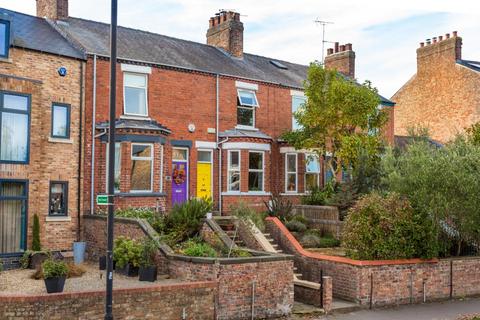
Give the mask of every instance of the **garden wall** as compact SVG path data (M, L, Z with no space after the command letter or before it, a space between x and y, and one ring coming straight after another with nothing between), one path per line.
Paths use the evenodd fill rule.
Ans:
M339 221L339 211L337 207L331 206L300 205L295 205L293 208L293 214L303 216L308 222L311 227L322 231L322 233L327 233L332 234L335 238L340 239L343 228L343 221Z
M200 282L179 284L161 285L153 287L148 287L124 289L115 289L113 296L113 314L115 319L156 319L175 320L182 319L183 314L186 313L186 319L201 319L210 320L215 318L214 301L216 290L216 282ZM0 319L47 319L51 320L78 319L92 320L103 319L104 313L105 291L92 291L88 292L48 294L17 296L0 296Z
M437 259L427 260L416 259L404 260L360 261L343 257L329 256L311 252L304 249L293 236L277 218L268 217L266 222L267 230L283 250L295 256L295 264L305 280L319 282L322 269L324 276L331 276L333 280L333 296L367 305L378 306L400 304L445 299L452 297L460 297L480 295L480 258Z

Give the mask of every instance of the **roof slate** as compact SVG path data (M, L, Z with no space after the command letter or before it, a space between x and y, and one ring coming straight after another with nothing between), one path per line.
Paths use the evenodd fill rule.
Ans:
M167 134L171 134L171 130L153 120L145 120L123 119L116 119L115 124L115 129L126 129L141 130L156 131L160 131ZM96 129L109 129L109 124L108 120L103 122L96 123Z
M75 48L58 32L44 19L9 10L0 7L0 18L10 21L11 31L11 41L13 46L65 56L78 59L84 59L85 57L83 53Z
M227 130L219 133L219 137L223 137L248 138L255 138L271 140L273 138L259 130L244 130L238 129L234 128L236 129Z
M466 60L457 60L457 64L458 63L466 67L476 71L480 72L480 62L476 61Z

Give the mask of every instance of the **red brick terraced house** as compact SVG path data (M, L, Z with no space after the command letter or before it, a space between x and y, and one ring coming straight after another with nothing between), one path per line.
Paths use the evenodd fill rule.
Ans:
M226 213L233 204L242 201L259 210L265 210L264 203L273 192L287 196L295 203L310 189L323 183L325 178L320 161L306 156L308 151L295 150L280 139L282 133L296 127L291 113L304 102L303 83L306 77L307 66L243 52L243 26L238 13L222 11L210 19L205 44L188 41L134 29L119 27L118 34L116 149L115 185L117 190L116 203L118 207L142 206L155 207L164 210L191 197L213 197L217 210ZM106 192L109 56L109 24L70 17L65 17L53 24L76 47L82 48L87 57L86 76L86 96L84 204L86 212L95 212L95 196ZM354 54L349 44L348 50L337 50L328 57L334 67L341 69L344 65L354 70ZM382 106L391 107L394 103L382 97Z
M38 214L40 225L40 235L42 247L54 250L71 250L72 244L79 236L79 214L82 210L78 189L82 186L81 171L82 82L84 66L84 54L76 49L52 27L46 19L30 16L0 8L0 261L6 269L13 266L18 260L23 251L30 247L32 236L32 216ZM39 16L47 13L40 9Z
M395 136L407 136L410 128L427 128L432 139L443 143L447 142L476 122L480 121L480 62L462 59L462 38L455 32L442 36L434 37L420 43L420 47L416 50L417 54L417 73L399 89L392 98L397 104L395 108Z

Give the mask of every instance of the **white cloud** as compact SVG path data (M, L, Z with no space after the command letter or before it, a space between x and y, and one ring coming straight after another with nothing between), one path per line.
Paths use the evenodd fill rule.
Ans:
M119 0L119 23L122 25L200 42L204 42L209 17L220 9L234 9L240 12L245 26L245 51L252 53L305 64L321 58L321 28L313 22L317 18L335 22L327 27L327 40L344 43L351 42L357 55L356 67L358 79L370 79L383 95L389 97L406 81L415 73L416 65L415 52L419 42L426 38L457 30L464 40L463 58L480 60L480 43L476 40L478 36L478 15L480 2L473 0L458 0L454 2L443 0L364 1L354 0L332 1L304 0L245 0L241 1L223 0ZM89 0L70 0L70 14L76 17L109 22L109 1ZM35 0L0 0L0 7L35 14Z

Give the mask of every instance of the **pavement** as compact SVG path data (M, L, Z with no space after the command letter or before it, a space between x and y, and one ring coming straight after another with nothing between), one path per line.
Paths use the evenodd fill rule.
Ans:
M472 299L456 300L423 304L405 305L393 308L385 308L370 310L363 310L351 312L347 314L335 314L327 316L312 315L310 316L293 315L290 319L295 320L368 320L455 320L463 315L467 315L480 314L480 298L476 299Z

